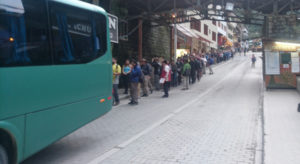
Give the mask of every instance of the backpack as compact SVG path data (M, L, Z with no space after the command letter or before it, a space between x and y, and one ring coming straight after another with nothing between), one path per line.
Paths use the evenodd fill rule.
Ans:
M141 71L139 77L139 82L142 83L144 82L144 75L143 71Z
M152 69L152 65L148 63L147 64L148 68L150 73L151 74L153 70Z
M186 72L183 72L183 76L190 76L191 72L191 68L189 68L184 71Z

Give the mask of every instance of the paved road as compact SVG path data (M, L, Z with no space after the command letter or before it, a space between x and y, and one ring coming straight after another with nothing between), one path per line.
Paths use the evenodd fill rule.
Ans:
M243 57L237 57L231 61L220 65L215 68L215 74L210 76L208 75L203 78L200 83L193 85L191 89L187 91L181 91L180 88L172 89L168 99L161 99L162 93L156 92L149 97L141 100L140 105L132 107L125 101L106 115L91 123L47 148L24 162L23 164L84 164L105 163L109 164L114 163L118 164L137 163L203 163L207 164L212 163L221 164L232 163L254 163L259 160L261 153L260 141L261 137L260 130L260 118L261 70L261 62L259 61L256 68L250 68L250 57Z

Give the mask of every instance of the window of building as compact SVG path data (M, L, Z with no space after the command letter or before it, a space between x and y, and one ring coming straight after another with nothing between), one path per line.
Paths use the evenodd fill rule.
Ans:
M215 41L216 41L216 32L212 32L212 40Z
M198 20L194 18L191 18L190 27L192 29L194 29L200 32L201 32L201 22Z
M56 3L50 3L51 26L51 30L53 35L54 59L54 64L73 64L86 63L91 61L105 54L107 48L106 35L106 19L104 15L99 14L92 12Z
M204 24L204 34L207 35L208 35L208 25Z
M1 12L0 15L0 54L0 67L19 66L44 65L51 64L51 56L49 52L49 43L47 25L47 18L45 1L27 0L23 2L25 13L22 15L15 15L12 13Z
M213 25L216 25L216 21L214 20L212 21Z
M220 27L220 20L218 23L218 27Z

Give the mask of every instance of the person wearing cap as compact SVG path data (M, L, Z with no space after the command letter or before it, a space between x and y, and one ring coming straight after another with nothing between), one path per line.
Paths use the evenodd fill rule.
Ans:
M142 71L141 73L141 69L137 62L138 61L133 60L131 63L132 67L133 67L130 74L130 91L131 101L128 103L131 105L137 105L138 103L138 85L141 77Z
M151 68L147 62L145 58L144 60L143 58L141 68L144 75L144 77L142 85L143 94L142 97L147 97L149 94L149 89L152 94L152 85L150 84L151 82L151 70L152 72Z

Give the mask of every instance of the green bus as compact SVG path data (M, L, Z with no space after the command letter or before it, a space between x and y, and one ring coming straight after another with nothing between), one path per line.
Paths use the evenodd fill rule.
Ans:
M86 124L108 112L112 105L112 71L110 43L107 12L100 7L77 0L0 0L0 7L0 164L6 164L19 163L30 156Z

